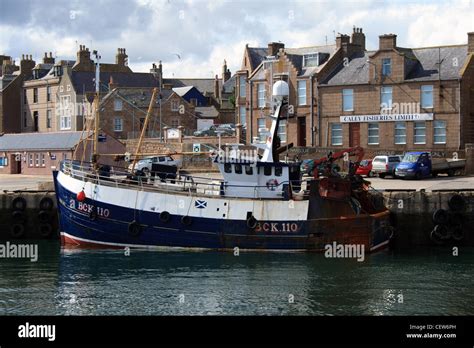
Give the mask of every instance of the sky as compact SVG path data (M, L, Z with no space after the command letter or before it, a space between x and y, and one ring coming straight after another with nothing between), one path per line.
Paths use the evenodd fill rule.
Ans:
M82 43L92 50L99 50L104 63L114 63L117 47L126 48L132 70L146 73L154 62L163 61L164 77L213 77L221 72L224 58L233 74L241 65L245 44L254 47L266 47L270 41L282 42L288 47L300 47L329 44L333 44L338 33L351 34L353 26L361 27L366 35L367 49L377 49L379 34L397 33L397 45L403 47L419 47L467 43L467 32L474 32L474 0L435 1L329 0L325 1L303 0L294 1L270 0L0 0L0 53L12 56L18 63L22 54L31 54L38 63L46 52L51 52L59 59L75 59L78 46Z

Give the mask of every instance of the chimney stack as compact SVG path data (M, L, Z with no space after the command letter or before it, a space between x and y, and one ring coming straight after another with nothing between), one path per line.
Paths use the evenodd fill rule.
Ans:
M20 64L20 72L25 78L29 78L32 76L32 72L36 64L35 61L32 60L32 56L30 55L24 55L23 53L22 58Z
M336 38L336 48L340 48L344 45L342 44L349 44L350 42L350 37L348 35L342 34L338 34L338 36Z
M380 35L379 38L379 50L386 50L395 49L396 47L396 41L397 35L393 34L387 34L383 35Z
M469 32L468 35L468 53L474 53L474 32Z
M124 48L119 48L117 49L116 60L116 64L122 66L127 66L128 64L128 56L126 53L126 49Z
M227 67L226 60L224 60L222 71L222 80L224 84L227 80L229 80L231 76L231 72L230 71Z
M90 53L89 49L84 46L86 45L80 45L80 48L78 52L77 53L77 60L76 64L84 64L88 65L92 64L90 57Z
M285 47L284 43L276 42L272 42L268 43L268 50L267 52L269 56L275 56L278 52L280 48L284 48Z
M53 52L49 52L49 57L46 51L43 58L43 63L46 64L54 64L55 62L55 58L53 58L52 53Z
M109 88L109 92L118 87L118 84L114 82L113 76L111 75L109 79L109 85L108 83Z
M214 96L216 100L220 100L220 95L219 82L218 75L215 75L214 86Z
M365 35L362 30L362 28L358 28L354 26L352 35L351 40L351 42L352 44L360 46L361 50L364 51L365 51L365 46L366 42Z

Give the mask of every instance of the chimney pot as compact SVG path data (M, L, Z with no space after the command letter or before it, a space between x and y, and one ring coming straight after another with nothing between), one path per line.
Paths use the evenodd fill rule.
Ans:
M468 53L474 53L474 32L469 32L468 35Z

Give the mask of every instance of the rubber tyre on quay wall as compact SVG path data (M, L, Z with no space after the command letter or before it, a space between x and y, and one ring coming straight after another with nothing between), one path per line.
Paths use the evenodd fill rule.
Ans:
M432 217L434 223L437 224L445 224L448 222L449 216L447 211L443 209L438 209L434 211Z
M451 234L453 239L456 241L461 241L464 237L464 232L462 226L455 226L452 230Z
M20 211L24 211L26 208L27 207L27 203L25 198L20 196L13 199L12 204L12 209Z
M448 203L449 208L453 211L458 212L463 212L466 207L466 202L463 196L462 196L458 194L455 194L449 198Z
M26 223L26 216L24 212L22 211L13 211L12 214L12 218L14 223L18 223L22 224Z
M53 228L51 224L47 223L40 223L38 227L38 232L41 237L45 238L49 238L51 235L53 231Z
M22 224L17 223L10 226L10 235L14 238L18 238L16 239L23 237L25 234L25 226Z
M436 225L433 230L434 233L438 239L443 240L448 240L451 236L451 232L446 225Z
M436 236L435 230L432 230L430 234L430 237L431 241L438 245L443 245L444 243L444 241L440 239Z
M40 201L39 206L40 210L42 210L49 211L53 209L54 205L54 201L49 197L43 197Z

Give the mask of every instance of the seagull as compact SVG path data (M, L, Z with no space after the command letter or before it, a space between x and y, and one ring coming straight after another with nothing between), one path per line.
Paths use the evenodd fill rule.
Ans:
M177 53L174 53L174 56L175 54L178 58L179 59L181 60L181 56Z

